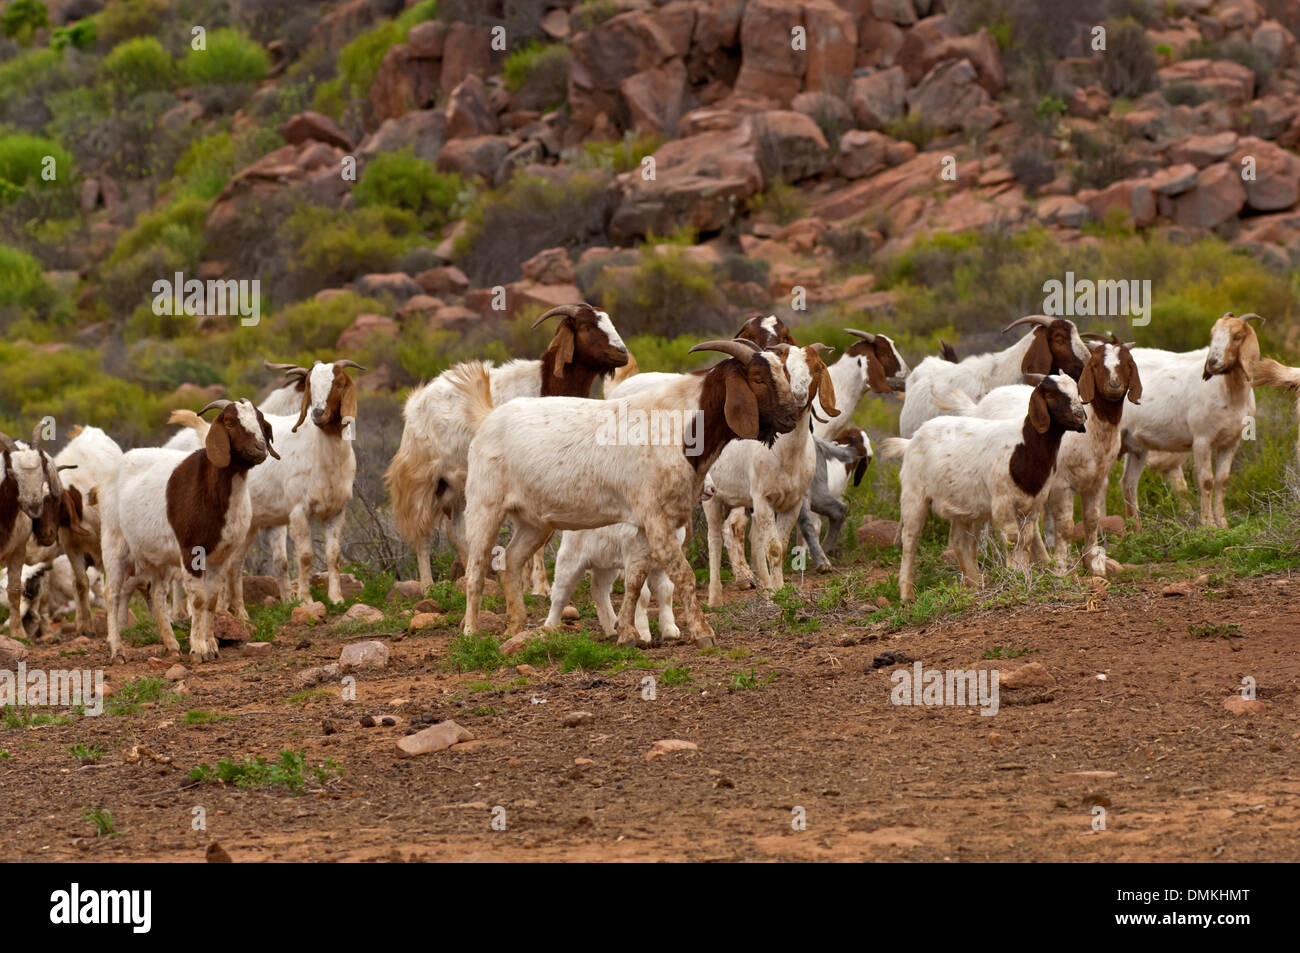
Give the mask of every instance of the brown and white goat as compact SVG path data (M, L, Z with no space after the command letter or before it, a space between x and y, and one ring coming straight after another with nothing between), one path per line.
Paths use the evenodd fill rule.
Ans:
M464 396L445 373L410 393L403 410L404 428L400 446L385 474L398 531L416 550L421 586L431 586L430 548L432 535L442 523L463 559L463 513L468 450L472 431L466 419ZM588 397L595 380L626 365L630 355L607 313L585 304L553 307L535 320L533 328L554 316L562 319L540 360L516 360L489 370L492 400L498 406L520 397Z
M268 456L277 457L271 427L251 401L213 401L203 412L216 407L220 412L207 430L204 449L191 452L146 447L126 453L114 477L98 489L108 622L108 643L111 658L124 658L119 627L123 600L130 596L125 584L130 577L149 581L151 607L166 650L180 652L165 605L166 582L178 569L183 576L193 617L190 639L191 660L211 660L219 654L213 620L228 562L241 551L250 529L251 506L247 484L248 472Z
M11 638L18 639L25 635L21 617L22 570L35 528L40 534L38 544L48 546L57 540L59 508L63 505L63 489L56 466L40 445L42 428L38 425L29 444L0 433L0 452L3 462L3 479L0 483L0 560L7 569L7 588L10 611L9 626Z

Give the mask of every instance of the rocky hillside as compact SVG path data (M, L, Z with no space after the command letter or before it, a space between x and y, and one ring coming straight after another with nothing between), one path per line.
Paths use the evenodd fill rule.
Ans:
M590 299L610 310L646 369L679 366L698 335L731 330L748 311L775 311L831 344L844 344L843 324L890 331L918 358L944 336L974 348L1003 320L1043 308L1043 283L1071 272L1096 278L1153 281L1153 318L1142 343L1191 347L1223 310L1266 314L1265 349L1284 356L1300 349L1292 288L1300 220L1299 0L451 0L280 3L275 0L6 0L0 20L0 427L25 432L38 418L105 425L129 445L158 439L168 410L225 394L257 394L271 383L261 359L301 363L342 353L364 363L362 415L373 422L361 491L379 501L375 476L395 445L404 390L462 357L535 354L545 339L529 319L552 304ZM175 277L259 282L258 323L204 309L178 316L160 311L154 284ZM1127 318L1101 316L1088 326L1124 328Z

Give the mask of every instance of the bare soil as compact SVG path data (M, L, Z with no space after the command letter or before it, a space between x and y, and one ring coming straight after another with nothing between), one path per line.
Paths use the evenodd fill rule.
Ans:
M393 651L387 670L357 675L357 702L343 702L337 685L295 704L295 671L336 660L350 637L323 629L286 628L263 658L228 650L184 679L191 695L132 714L80 719L72 724L0 729L1 856L14 860L200 861L214 839L237 861L480 860L727 860L1295 861L1300 858L1300 578L1242 579L1172 599L1153 581L1083 602L977 612L932 625L888 633L829 623L812 633L786 631L753 593L732 592L732 620L759 619L753 626L719 627L720 652L706 656L684 645L649 650L659 669L587 673L543 669L520 686L513 668L493 674L494 690L469 690L484 673L453 674L439 666L452 635L381 636ZM1054 677L1055 687L1002 691L1000 713L987 718L971 707L900 707L890 703L890 668L872 669L874 655L902 650L931 669L997 667L1004 673L1036 661ZM275 760L282 749L304 749L309 765L333 758L344 773L323 783L309 776L305 794L189 781L192 766L255 755ZM411 760L395 754L411 717L455 718L477 740ZM86 657L63 658L66 640L32 648L29 667L102 666L107 653L97 642ZM129 662L106 670L114 687L162 671L152 647L129 650ZM1265 711L1235 717L1222 703L1253 676ZM1240 622L1240 637L1192 638L1189 623ZM85 808L111 810L117 835L97 838ZM699 747L646 760L653 742L680 738ZM83 766L67 748L99 743L108 754ZM143 744L172 763L123 760L131 744ZM689 667L690 685L665 685L662 667ZM1015 659L984 659L993 646L1032 650ZM397 727L361 727L364 714L396 716ZM233 717L187 726L189 708ZM591 711L590 724L564 727L567 712ZM657 699L643 700L643 677L656 676ZM756 688L735 687L732 676L753 671ZM195 806L205 810L207 831L192 829ZM1106 830L1093 830L1097 805L1106 808ZM495 807L504 808L505 830L491 828ZM807 829L793 829L801 807Z

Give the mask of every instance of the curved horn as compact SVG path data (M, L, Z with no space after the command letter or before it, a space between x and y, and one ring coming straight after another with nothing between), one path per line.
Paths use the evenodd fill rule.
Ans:
M1240 320L1247 322L1255 321L1261 324L1265 323L1265 318L1255 313L1250 313L1240 317Z
M277 372L282 371L287 371L293 369L303 369L291 363L277 363L264 360L264 364L266 369Z
M820 342L816 342L809 345L819 356L826 353L830 353L834 352L835 348Z
M351 359L341 359L333 362L335 366L344 367L354 367L363 372L367 369Z
M1014 321L1001 330L1003 334L1020 325L1030 323L1040 326L1047 327L1051 325L1055 319L1044 315L1031 315L1022 317Z
M846 332L862 339L868 343L874 343L876 335L873 333L866 332L851 328L843 328L842 330Z
M79 465L73 464L64 464L62 465L57 465L56 470L61 472L61 471L73 469L77 469Z
M31 440L31 448L39 450L41 447L41 441L42 437L41 432L42 429L39 423L33 428Z
M230 405L232 401L225 399L218 399L211 402L198 412L198 416L202 416L212 409L224 410L226 406Z
M537 328L542 322L555 315L563 315L570 318L575 316L581 309L585 308L594 309L589 303L584 302L580 304L569 304L556 306L548 310L535 320L531 326L533 328Z
M746 339L733 339L731 340L714 340L703 342L692 347L688 353L710 350L721 352L743 362L747 362L756 353L762 350L753 342Z

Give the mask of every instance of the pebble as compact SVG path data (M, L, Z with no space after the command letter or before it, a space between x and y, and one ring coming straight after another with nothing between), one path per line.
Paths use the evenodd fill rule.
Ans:
M384 643L373 640L367 640L346 645L342 650L338 664L339 670L344 673L367 669L382 669L387 667L389 656L388 648Z
M400 757L413 757L443 750L461 742L473 740L474 734L450 719L431 726L415 733L404 737L397 742L397 752Z
M650 761L674 752L683 751L698 751L698 744L680 739L663 739L653 743L650 750L645 753L645 760Z
M594 719L594 714L586 711L571 711L566 714L563 721L564 727L577 727L591 723Z
M351 621L366 623L378 622L384 620L384 613L378 609L362 603L355 603L344 614L344 618Z

